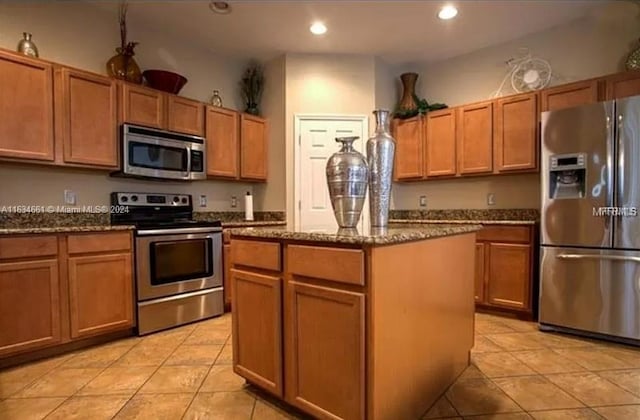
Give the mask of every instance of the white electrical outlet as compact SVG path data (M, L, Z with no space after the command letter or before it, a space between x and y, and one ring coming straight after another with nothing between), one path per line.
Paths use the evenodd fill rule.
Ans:
M199 200L199 206L202 207L206 207L207 205L207 196L205 195L200 195Z
M419 203L420 207L426 207L427 205L427 197L424 195L423 195L419 197Z
M496 204L495 194L493 193L488 193L487 196L487 205L492 206Z
M75 192L71 190L64 190L64 203L68 205L76 205L77 201L77 196Z
M238 203L237 202L237 198L236 196L232 196L231 199L231 208L237 208Z

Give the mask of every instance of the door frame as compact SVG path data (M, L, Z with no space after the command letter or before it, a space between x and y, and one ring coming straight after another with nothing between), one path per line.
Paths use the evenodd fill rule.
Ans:
M364 135L362 146L362 150L355 149L365 155L365 143L369 136L369 120L368 116L359 114L352 115L346 114L294 114L294 177L293 181L294 187L294 225L296 229L300 229L301 215L301 209L300 205L301 195L301 184L300 180L301 170L301 125L303 121L353 121L362 123ZM361 220L364 227L369 222L368 195L362 212Z

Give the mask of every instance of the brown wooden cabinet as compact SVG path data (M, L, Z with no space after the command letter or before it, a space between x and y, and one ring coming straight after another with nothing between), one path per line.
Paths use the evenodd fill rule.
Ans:
M535 239L535 230L533 226L493 225L486 227L477 234L476 253L476 269L475 286L476 306L480 308L487 308L512 311L518 315L529 319L533 317L533 267Z
M173 95L167 95L167 129L171 131L200 136L204 136L205 132L204 125L204 105L200 102Z
M0 262L0 356L28 351L57 344L61 341L60 314L60 288L58 274L58 259L53 255L51 258L17 262Z
M363 419L365 410L365 294L302 283L297 281L290 281L287 286L288 317L285 321L288 337L286 352L288 363L286 398L288 402L319 418L348 419Z
M44 161L54 161L54 114L53 91L53 66L48 63L11 53L0 51L0 126L0 157Z
M495 119L494 144L495 154L494 158L495 168L497 172L537 170L538 164L538 109L536 93L529 93L496 100Z
M394 180L404 180L419 179L424 176L424 136L423 129L424 125L423 118L419 116L405 120L397 119L393 119L393 131L396 142L396 149L394 171Z
M283 397L283 372L282 365L283 361L282 346L282 279L279 277L240 270L232 269L231 274L234 292L232 296L234 371L277 396Z
M212 177L235 178L239 178L239 161L238 157L239 147L239 116L237 112L230 110L211 106L207 106L206 111L207 171L207 175Z
M55 80L56 140L62 145L64 163L105 167L106 168L117 168L119 164L118 155L117 90L116 82L110 78L68 68L61 67L56 69Z
M541 91L541 111L550 111L598 102L601 98L601 79L591 79L562 85L549 88Z
M125 83L121 83L121 97L120 104L121 122L161 129L166 128L166 115L165 108L166 94L156 90L136 85Z
M605 84L606 82L606 99L611 100L640 95L640 71L629 71L606 77Z
M426 177L452 176L456 174L456 109L446 109L428 113L426 116L426 166L425 173Z
M240 178L248 180L263 181L267 181L268 145L268 125L267 120L259 117L247 114L242 114L240 118Z
M458 108L457 125L457 172L462 175L467 174L477 174L490 173L493 169L493 102L483 102Z
M74 256L69 258L68 263L70 315L70 332L72 338L82 338L133 326L132 260L130 252L118 254L107 254Z

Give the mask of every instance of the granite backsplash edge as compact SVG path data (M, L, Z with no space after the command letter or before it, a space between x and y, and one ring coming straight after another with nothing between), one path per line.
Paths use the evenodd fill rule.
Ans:
M432 210L391 210L388 218L398 220L492 220L501 221L499 220L510 221L539 221L540 214L538 209L448 209L438 210L434 209Z

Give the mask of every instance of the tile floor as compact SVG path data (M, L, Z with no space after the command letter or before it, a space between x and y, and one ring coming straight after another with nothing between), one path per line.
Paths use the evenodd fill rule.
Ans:
M230 315L140 338L130 338L0 372L0 420L61 419L239 419L277 420L299 418L296 414L285 409L244 383L231 369ZM472 352L472 364L425 415L425 419L500 419L507 420L532 419L640 419L640 350L613 344L539 332L536 324L479 313L476 318L476 345Z

